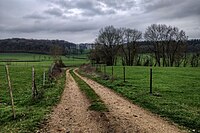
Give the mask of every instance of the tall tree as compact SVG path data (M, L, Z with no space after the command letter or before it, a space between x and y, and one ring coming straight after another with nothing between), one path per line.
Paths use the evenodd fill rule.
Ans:
M144 34L144 38L152 45L149 46L150 50L154 53L156 62L155 66L156 65L161 66L161 60L163 64L163 66L173 66L175 62L180 62L184 54L186 48L186 44L187 38L188 38L183 30L180 30L176 27L168 26L164 24L153 24L147 28Z
M142 32L135 29L123 28L121 29L122 35L122 47L123 57L126 65L131 66L133 65L134 61L135 58L138 50L138 46L137 41L141 39L142 39Z
M61 47L57 45L52 45L51 50L50 48L50 53L54 60L54 61L58 61L63 53L63 51Z
M119 50L120 38L121 40L120 35L120 30L115 28L112 26L108 26L104 28L102 28L99 32L99 34L96 40L96 44L100 46L98 47L101 47L103 60L107 65L114 65L116 59L118 48Z

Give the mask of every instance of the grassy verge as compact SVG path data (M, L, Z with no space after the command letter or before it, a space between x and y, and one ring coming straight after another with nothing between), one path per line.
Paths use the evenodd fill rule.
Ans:
M129 99L134 103L138 104L138 105L147 109L154 113L158 114L162 117L164 117L182 126L189 128L191 131L200 132L200 81L200 68L169 68L157 67L153 68L153 95L149 95L149 67L126 67L126 83L123 82L123 67L117 65L114 69L114 76L115 78L113 82L110 80L106 80L102 78L102 74L96 73L88 73L87 76L108 87L112 89L118 93ZM106 71L108 75L111 75L111 67L107 67ZM82 74L86 74L86 73L81 72Z
M90 86L77 76L73 71L74 70L70 70L70 73L78 84L78 85L82 92L83 91L86 95L89 100L90 100L91 104L91 107L90 105L89 109L102 112L102 111L106 111L108 110L103 102L100 98L94 91Z
M37 100L33 100L31 94L32 94L31 89L31 82L32 84L31 75L31 67L20 67L10 66L10 75L12 83L14 100L16 112L16 118L17 119L13 120L12 115L11 106L7 83L5 70L4 66L0 66L0 132L3 133L11 132L18 133L18 132L23 133L29 133L33 132L39 128L41 122L45 119L47 113L48 114L51 110L52 106L53 106L59 101L61 93L63 92L63 90L65 82L65 75L61 76L56 82L48 83L43 89L42 85L42 75L44 68L42 67L35 67L36 75L36 85L40 95Z

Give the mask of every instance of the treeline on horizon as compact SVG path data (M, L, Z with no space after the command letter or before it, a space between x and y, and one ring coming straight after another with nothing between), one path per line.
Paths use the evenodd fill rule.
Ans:
M177 27L172 26L163 24L152 24L146 28L145 32L143 33L137 29L133 29L124 27L120 28L116 28L113 26L107 26L101 29L100 30L98 35L95 41L95 49L92 50L89 57L92 63L99 64L105 64L109 66L116 65L120 58L122 65L131 66L135 66L133 65L139 66L143 65L144 66L161 66L170 67L174 66L178 67L183 65L184 67L189 65L195 67L199 66L200 58L200 40L198 39L188 40L188 37L185 31L181 30Z
M46 54L50 54L52 49L56 46L60 47L62 50L62 55L73 54L77 54L77 44L70 42L69 42L62 40L42 40L32 39L16 38L12 38L10 39L1 39L0 42L0 53L27 53ZM200 50L200 39L189 39L191 40L187 40L187 51L190 52L195 52L198 50ZM140 45L139 50L140 53L149 53L149 42L147 41L140 41L139 40L138 45ZM82 44L80 45L80 49L84 50L87 49L87 45L91 45L94 49L95 44L89 43L85 43L87 44Z
M0 40L0 53L27 53L44 54L51 54L55 49L59 49L60 54L65 55L71 53L76 53L76 45L77 44L62 40L43 40L31 39L17 38L13 38L11 39L4 39Z

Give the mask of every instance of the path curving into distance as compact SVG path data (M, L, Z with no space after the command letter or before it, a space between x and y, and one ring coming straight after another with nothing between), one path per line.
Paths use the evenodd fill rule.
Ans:
M62 95L61 100L58 105L53 108L53 112L50 115L48 120L38 132L43 133L181 133L186 132L173 125L159 117L131 103L131 102L120 96L113 91L107 88L92 80L82 76L75 72L75 74L87 83L100 97L106 105L109 111L110 112L98 112L89 110L90 103L83 92L81 92L77 84L70 74L68 69L66 72L66 83L65 88Z
M50 116L46 123L43 127L39 132L48 133L101 133L108 132L107 129L108 122L105 118L104 119L102 114L98 112L87 110L90 105L90 104L85 95L81 92L72 76L70 74L68 69L66 72L66 85L59 104L53 109L53 111Z

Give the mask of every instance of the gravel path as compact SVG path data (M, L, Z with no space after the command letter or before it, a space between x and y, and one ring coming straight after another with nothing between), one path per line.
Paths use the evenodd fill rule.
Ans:
M105 103L109 110L109 111L106 115L113 127L113 132L126 133L176 133L187 132L181 130L175 126L165 121L159 117L137 106L126 100L109 89L90 79L83 77L76 73L79 77L85 81L90 87L94 89L94 90L101 98Z
M46 124L44 126L39 132L50 133L99 133L103 133L108 132L108 127L109 123L104 114L88 110L88 108L90 104L86 97L79 89L76 83L72 77L69 73L69 69L66 73L67 78L66 79L66 86L63 93L60 103L54 108L52 113Z

